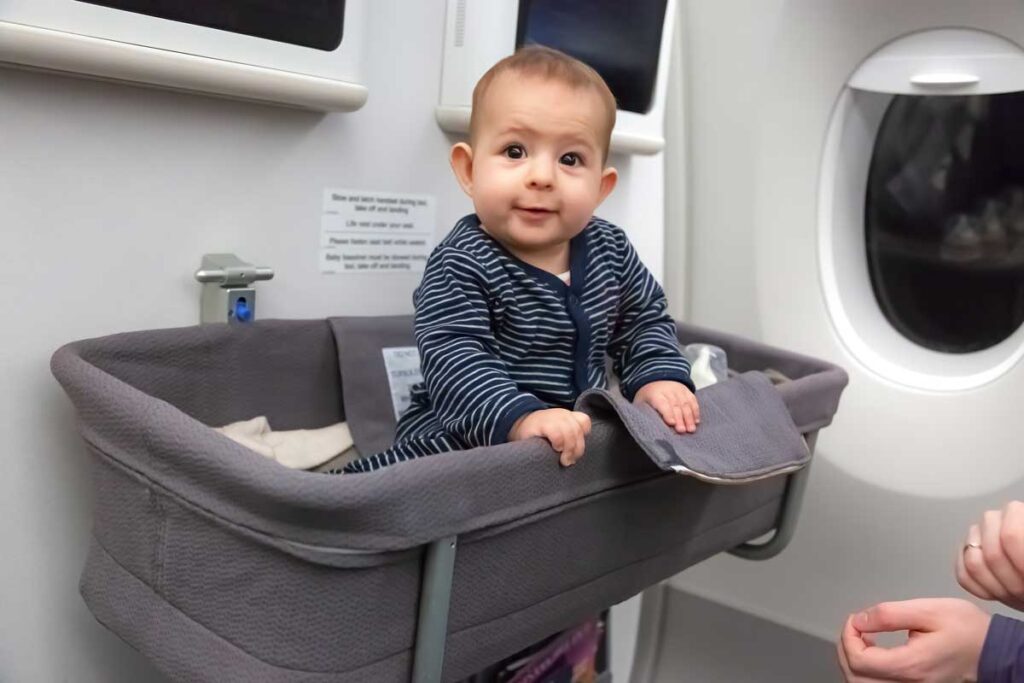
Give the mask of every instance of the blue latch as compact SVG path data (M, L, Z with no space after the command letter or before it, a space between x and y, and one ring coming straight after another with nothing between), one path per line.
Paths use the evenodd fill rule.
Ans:
M252 318L252 311L248 305L247 301L244 297L240 297L235 301L234 312L234 316L238 322L249 322Z

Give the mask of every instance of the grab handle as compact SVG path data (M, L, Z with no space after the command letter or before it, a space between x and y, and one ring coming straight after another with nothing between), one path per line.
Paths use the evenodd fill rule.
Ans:
M255 266L240 259L235 254L207 254L203 256L200 269L195 272L195 280L205 284L217 284L225 287L250 285L252 282L269 280L274 277L274 272L271 268L263 266Z

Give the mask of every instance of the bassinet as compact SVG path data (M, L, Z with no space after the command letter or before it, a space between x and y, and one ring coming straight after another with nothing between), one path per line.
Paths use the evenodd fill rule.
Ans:
M172 679L187 681L290 681L346 683L434 679L457 680L551 633L570 626L713 554L732 549L777 527L785 507L787 520L768 549L745 546L747 556L770 555L786 543L799 501L801 475L769 478L745 486L717 486L658 470L614 420L595 419L585 459L564 470L540 440L423 458L368 474L336 476L289 470L244 448L208 427L266 414L276 429L314 428L337 422L362 399L345 388L330 321L266 321L246 326L219 325L123 334L69 344L55 353L51 368L77 407L82 435L94 457L96 504L92 543L81 580L81 594L97 619L149 658ZM798 428L809 437L831 421L847 376L827 363L712 331L680 325L680 340L709 342L725 348L736 370L773 368L793 379L779 388ZM411 318L381 318L381 324L411 342Z

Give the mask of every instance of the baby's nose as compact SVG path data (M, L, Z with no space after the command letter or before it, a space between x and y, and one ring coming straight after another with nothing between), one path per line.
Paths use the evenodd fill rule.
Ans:
M555 178L553 170L550 163L540 160L538 160L530 165L527 178L527 183L530 188L537 189L549 189L553 187Z

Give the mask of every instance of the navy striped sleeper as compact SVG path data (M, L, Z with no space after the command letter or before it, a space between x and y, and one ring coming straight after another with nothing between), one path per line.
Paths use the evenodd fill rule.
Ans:
M640 260L622 229L596 217L570 242L570 283L518 259L485 232L475 214L462 218L429 257L421 284L414 293L416 342L420 353L424 382L413 388L411 405L398 422L395 445L383 452L349 463L344 472L366 472L399 462L436 453L504 443L516 419L529 412L552 407L571 408L579 394L591 387L606 387L606 356L610 356L623 394L631 401L638 388L653 380L678 380L693 389L688 361L681 355L663 291Z

